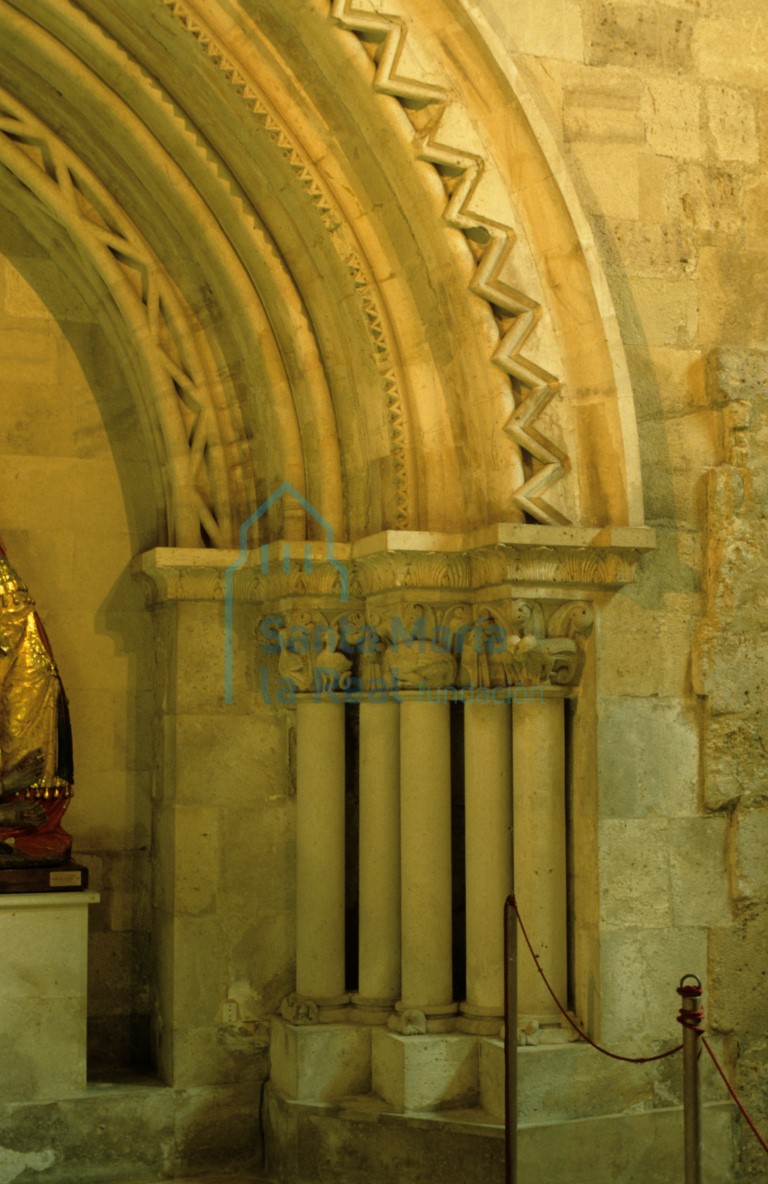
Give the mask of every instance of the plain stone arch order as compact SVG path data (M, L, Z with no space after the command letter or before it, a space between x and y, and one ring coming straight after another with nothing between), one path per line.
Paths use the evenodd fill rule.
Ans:
M49 225L57 225L95 307L108 315L158 470L168 530L160 545L233 546L240 524L286 480L332 525L339 541L387 530L464 531L499 522L621 526L642 524L642 502L633 402L615 316L587 224L551 136L478 4L463 0L401 0L358 7L354 0L131 0L123 4L35 0L35 6L0 4L0 34L8 61L0 107L0 160L6 173L4 200L19 200L28 229L56 247ZM312 538L313 525L298 502L264 517L258 540Z

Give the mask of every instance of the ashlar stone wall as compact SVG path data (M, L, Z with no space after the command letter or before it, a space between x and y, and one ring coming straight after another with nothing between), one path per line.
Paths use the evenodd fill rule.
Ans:
M756 1118L766 1125L765 957L767 904L765 763L766 723L765 395L766 371L766 106L768 102L768 26L761 0L683 0L667 3L598 3L591 0L545 0L534 7L489 0L465 7L483 15L509 52L554 135L588 218L614 300L634 391L643 472L646 522L657 531L657 551L642 561L638 585L617 595L601 616L598 646L602 1036L611 1044L641 1048L676 1035L670 992L679 973L694 970L705 980L708 1023ZM741 1124L738 1179L767 1179L765 1156Z

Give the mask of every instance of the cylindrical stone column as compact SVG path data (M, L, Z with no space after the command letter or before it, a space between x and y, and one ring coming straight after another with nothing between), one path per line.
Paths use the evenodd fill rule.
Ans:
M385 1022L400 994L401 923L400 910L400 781L399 704L390 700L385 702L360 702L359 713L359 972L358 994L354 998L356 1020L370 1023Z
M527 700L513 705L513 769L515 894L526 929L554 991L565 1007L567 1003L567 923L564 704L562 699ZM557 1015L555 1006L527 951L521 949L519 963L519 1015L548 1018Z
M297 991L299 998L312 1000L317 1004L321 1020L335 1019L339 1010L347 1001L345 985L345 715L343 703L322 701L311 695L301 695L297 703Z
M451 1030L456 1010L452 997L451 775L450 762L450 705L406 698L400 707L401 851L402 984L398 1013L413 1011L424 1013L429 1031Z
M461 1008L460 1028L466 1031L499 1035L504 1013L504 904L513 889L511 716L509 702L466 702L464 709L465 856L466 880L466 965L467 997Z

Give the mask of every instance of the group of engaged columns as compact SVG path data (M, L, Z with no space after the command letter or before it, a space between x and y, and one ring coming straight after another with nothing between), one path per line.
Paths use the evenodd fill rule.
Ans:
M464 705L465 872L466 878L466 1000L453 999L452 946L452 843L450 705L403 694L398 701L359 703L359 974L350 1014L345 973L345 705L308 694L297 697L297 995L316 1004L320 1020L353 1019L411 1030L499 1033L504 999L504 902L513 889L532 939L559 999L567 996L566 857L564 699L543 698L517 703L468 701ZM552 1016L554 1005L531 959L521 956L518 981L519 1014L538 1019Z

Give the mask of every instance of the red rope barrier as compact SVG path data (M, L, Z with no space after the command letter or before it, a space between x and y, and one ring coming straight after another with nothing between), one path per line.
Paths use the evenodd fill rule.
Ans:
M610 1058L629 1063L642 1064L664 1059L680 1051L683 1046L679 1045L663 1053L652 1056L635 1058L614 1053L598 1044L583 1031L563 1007L550 984L530 941L518 908L516 899L514 895L507 898L506 905L514 910L519 926L537 970L557 1008L569 1024L589 1045ZM703 1025L704 1011L702 1007L691 1011L680 1010L677 1019L681 1025L698 1033L717 1070L737 1107L763 1149L768 1154L768 1144L747 1112L726 1075L707 1039L703 1034L705 1030ZM681 984L677 992L684 996L699 996L701 992L701 984L696 987Z
M702 1036L702 1042L709 1054L717 1070L725 1084L730 1094L748 1125L758 1140L764 1151L768 1152L768 1143L761 1134L744 1107L727 1077L707 1039Z
M604 1055L620 1061L637 1064L643 1064L667 1058L682 1050L682 1043L662 1053L646 1057L630 1057L615 1053L599 1045L585 1032L578 1025L561 1004L549 982L540 964L538 955L534 951L518 909L516 899L513 894L507 901L507 905L512 907L529 951L548 991L559 1011L574 1030L591 1046Z

